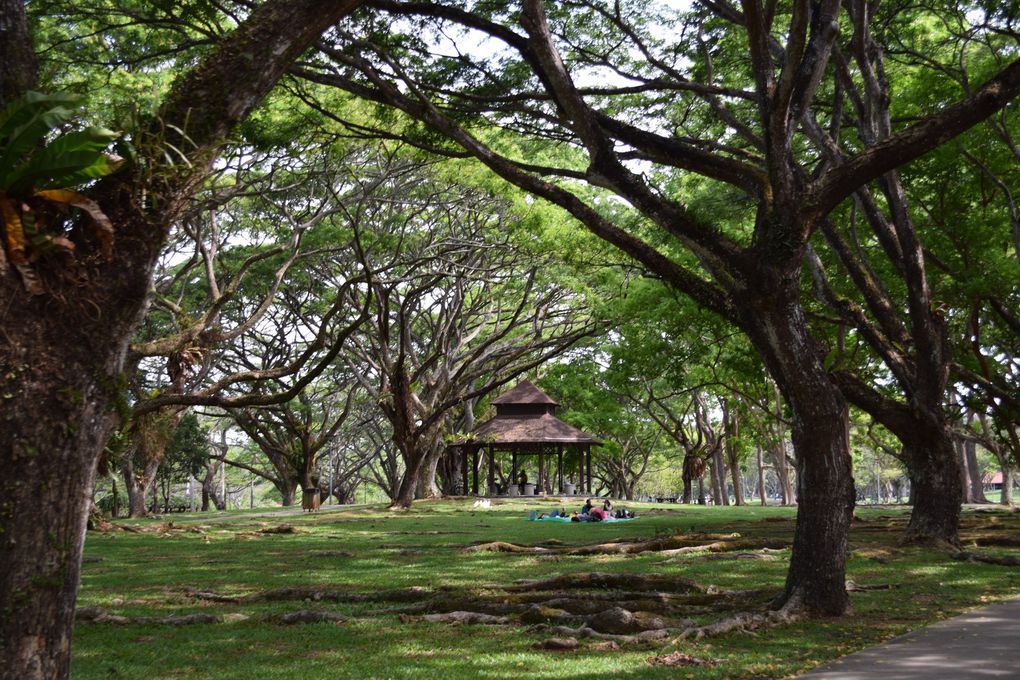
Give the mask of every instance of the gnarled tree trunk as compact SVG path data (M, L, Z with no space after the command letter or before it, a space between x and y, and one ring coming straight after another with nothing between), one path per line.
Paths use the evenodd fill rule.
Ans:
M749 305L739 311L748 334L763 356L793 414L792 438L797 456L797 521L791 560L784 592L777 604L801 603L813 613L821 615L842 615L850 605L845 586L845 568L848 534L855 498L849 447L849 416L848 407L838 387L824 369L808 330L804 312L798 300L797 277L790 273L781 280L762 281L744 298Z
M128 517L136 518L146 516L149 511L146 503L154 488L156 475L158 471L160 460L148 460L140 469L136 467L134 461L128 459L124 465L124 478L128 499Z
M968 472L968 478L970 486L970 491L969 495L972 503L987 503L989 502L984 493L983 476L977 460L976 451L976 441L969 439L964 443L965 461Z
M901 437L904 455L907 461L913 492L913 509L904 537L904 541L930 544L947 543L953 545L959 545L958 532L963 490L961 482L960 459L953 444L951 432L947 423L935 421L914 429L911 436L905 439Z
M77 245L75 271L69 276L65 258L43 258L33 264L47 292L29 296L14 272L0 273L0 306L4 311L0 350L0 545L0 680L54 680L68 677L72 627L86 522L99 457L118 418L115 406L123 394L122 378L128 341L143 311L153 267L170 226L215 157L215 148L261 99L296 58L326 29L359 3L351 1L275 0L259 5L233 33L223 39L199 67L179 78L151 130L134 140L140 155L153 154L144 174L129 170L103 183L93 194L114 226L113 257L103 258L98 244L85 239ZM30 84L8 76L25 71L10 61L30 55L22 1L2 0L0 85L5 102ZM175 127L186 131L193 160L170 168L159 166L163 145L153 141Z
M1002 467L1003 484L1001 494L1001 504L1010 507L1014 507L1014 496L1013 491L1016 481L1016 466L1012 465L1007 465Z

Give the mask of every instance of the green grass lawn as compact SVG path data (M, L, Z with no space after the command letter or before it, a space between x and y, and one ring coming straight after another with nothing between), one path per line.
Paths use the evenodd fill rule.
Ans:
M515 500L487 509L472 509L470 502L421 502L404 514L373 507L282 517L242 517L218 522L214 513L176 516L171 530L134 533L123 531L89 532L78 606L101 606L113 615L156 616L197 613L244 613L246 621L178 626L81 622L76 626L72 675L76 680L107 678L185 679L336 678L592 678L609 674L641 678L781 678L808 670L817 664L982 604L1020 594L1020 569L956 561L939 552L896 546L906 513L904 508L859 508L852 533L847 577L863 585L891 584L891 589L852 593L853 614L835 620L811 621L693 641L642 642L607 650L586 639L572 652L537 651L531 646L551 636L520 625L457 625L404 621L397 615L373 613L391 603L268 602L228 604L193 598L187 588L238 596L286 586L319 586L325 590L361 592L416 586L457 594L486 593L485 585L589 571L679 574L722 590L781 589L790 551L770 553L770 560L708 559L703 552L664 558L661 554L577 556L462 551L472 543L499 540L527 546L552 539L579 545L625 538L647 538L680 532L737 532L746 537L792 538L794 508L659 506L670 511L619 524L557 524L525 521L527 509L542 507L533 501ZM1020 539L1020 514L967 512L964 539L986 536ZM299 609L327 610L350 617L348 621L287 626L266 621L267 616ZM649 665L648 658L676 651L716 662L710 666L666 667ZM285 523L299 531L293 534L259 534L257 530ZM1017 554L1017 548L981 548L991 554ZM132 522L134 526L156 529L164 520ZM639 513L652 507L633 504Z

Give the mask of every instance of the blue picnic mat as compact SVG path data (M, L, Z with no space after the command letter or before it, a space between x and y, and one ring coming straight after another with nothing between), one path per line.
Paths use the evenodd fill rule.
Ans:
M543 518L534 518L536 519L526 518L528 521L555 522L563 522L570 523L572 520L568 517L547 517ZM607 523L633 521L633 520L638 518L607 518L601 521L603 523ZM590 523L588 522L577 522L580 523Z

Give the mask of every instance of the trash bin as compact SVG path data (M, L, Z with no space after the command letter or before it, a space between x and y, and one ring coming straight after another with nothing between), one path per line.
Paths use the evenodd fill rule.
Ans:
M529 496L535 495L536 485L531 483L527 483L523 485L523 490L522 495Z
M563 493L566 495L574 495L575 491L575 484L567 482L565 482L563 486L564 490Z

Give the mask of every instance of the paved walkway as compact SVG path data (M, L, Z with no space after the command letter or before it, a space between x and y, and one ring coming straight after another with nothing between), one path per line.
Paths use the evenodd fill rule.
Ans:
M1020 597L958 616L896 638L885 644L860 651L818 668L797 678L816 680L935 680L942 678L957 680L974 680L988 678L1020 678Z

